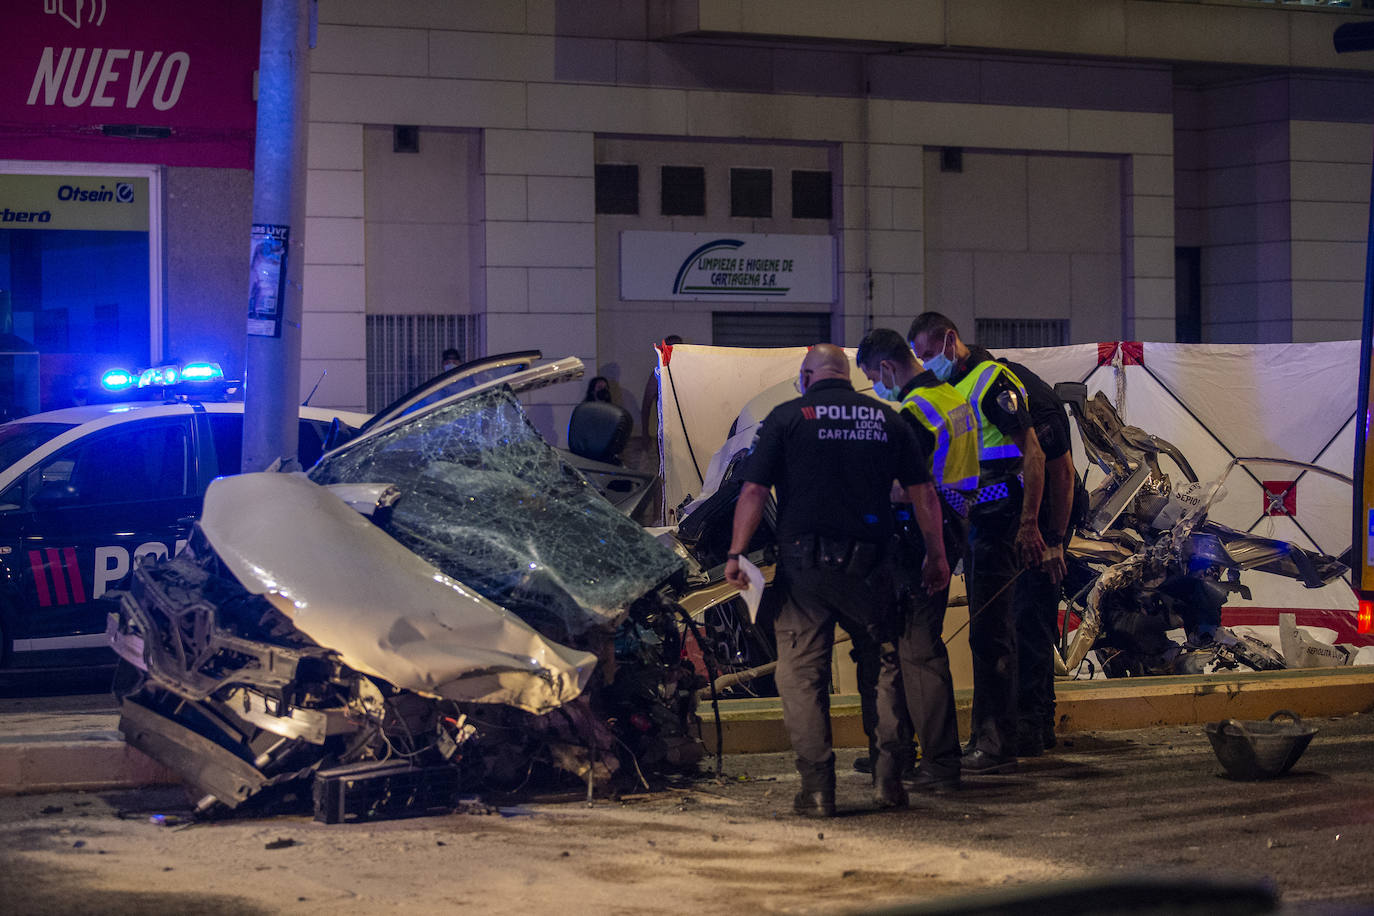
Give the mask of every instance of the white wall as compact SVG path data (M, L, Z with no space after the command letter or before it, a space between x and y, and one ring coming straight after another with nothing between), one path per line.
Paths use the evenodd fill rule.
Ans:
M962 172L941 172L939 150L927 150L925 155L926 257L927 270L926 307L949 315L972 339L976 318L1068 319L1072 343L1118 340L1124 335L1121 157L1035 155L964 152Z
M641 347L667 331L692 335L692 320L677 327L603 321L605 353L598 336L598 247L592 188L597 140L618 137L760 141L779 147L814 144L841 151L840 323L844 344L858 341L869 313L876 324L899 324L927 306L923 149L941 146L1128 157L1132 163L1121 224L1126 336L1171 340L1173 327L1172 235L1173 231L1172 120L1168 114L744 91L559 81L560 44L554 36L555 17L578 13L548 0L390 4L337 0L321 7L318 47L312 58L309 222L307 226L306 352L302 372L312 385L321 367L331 372L316 402L355 407L364 402L363 319L368 272L394 273L395 263L369 263L364 239L364 126L420 125L481 131L480 199L468 200L480 228L470 252L470 307L484 311L487 352L527 347L580 356L592 366L623 361L625 373L645 371L650 357ZM549 390L537 421L545 433L561 437L578 390L562 385ZM607 72L627 72L659 46L620 36L604 43ZM1086 290L1109 282L1111 269L1084 261L1076 272L1069 252L1069 274Z
M364 185L367 310L368 314L467 314L472 312L470 285L470 234L479 230L470 207L470 181L480 165L477 133L440 129L422 129L419 133L419 153L394 153L393 126L367 126L364 130Z
M311 404L363 411L366 400L365 332L366 284L365 272L363 166L363 131L362 124L335 123L311 123L309 127L301 374L302 390L306 392L325 374Z
M668 141L602 137L596 141L596 162L639 165L640 212L637 216L600 214L596 218L597 358L595 374L606 376L618 390L618 400L635 418L637 435L641 430L641 399L656 360L652 344L673 333L691 343L712 344L712 313L716 311L818 311L831 314L832 303L728 302L621 301L620 294L619 234L626 230L699 232L829 234L833 220L791 218L791 170L829 171L833 147L772 143L748 144L719 141ZM660 168L664 166L702 166L706 176L706 214L698 217L661 215ZM773 172L773 217L766 219L735 218L730 215L730 168L771 168ZM841 176L834 174L831 179L837 186Z
M1369 207L1371 152L1374 147L1374 129L1369 124L1295 120L1289 125L1289 177L1292 199L1291 210L1292 342L1356 339L1361 333Z

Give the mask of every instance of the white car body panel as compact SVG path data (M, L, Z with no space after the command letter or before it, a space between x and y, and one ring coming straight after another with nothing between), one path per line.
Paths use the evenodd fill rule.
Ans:
M346 665L405 689L461 701L507 704L540 715L580 695L595 667L596 657L546 640L517 617L450 578L392 539L327 489L298 474L252 473L218 479L209 486L200 527L215 551L247 590L266 596L300 630L317 643L337 651Z

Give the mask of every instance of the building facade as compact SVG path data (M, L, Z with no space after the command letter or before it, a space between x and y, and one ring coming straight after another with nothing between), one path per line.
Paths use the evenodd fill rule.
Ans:
M531 348L582 358L638 419L655 341L674 333L690 342L753 346L830 340L853 346L870 326L905 327L916 312L937 308L989 343L1031 345L1120 339L1284 342L1359 336L1374 127L1374 55L1336 56L1330 37L1338 24L1374 17L1374 3L1266 3L1255 0L785 0L325 0L311 57L302 383L320 405L374 409L416 377L438 370L439 350L454 345L470 356ZM244 125L178 120L162 138L178 73L140 69L150 104L124 112L91 109L94 97L131 101L138 18L129 20L112 78L89 62L56 72L65 47L114 48L100 33L132 10L161 11L171 30L162 61L183 48L174 28L184 6L161 0L16 0L27 19L48 23L44 38L20 42L0 123L0 174L117 175L136 163L150 184L148 359L217 351L230 371L242 364L252 165L224 151L243 140ZM36 294L22 228L0 229L0 288L12 289L15 336L48 353L25 336L21 311L43 312L62 274L53 255ZM576 394L553 389L531 415L549 437L560 439ZM251 75L240 60L217 85L251 101ZM258 3L207 0L205 7L250 22ZM67 355L44 377L76 376L82 357ZM184 92L194 87L202 52L189 49Z

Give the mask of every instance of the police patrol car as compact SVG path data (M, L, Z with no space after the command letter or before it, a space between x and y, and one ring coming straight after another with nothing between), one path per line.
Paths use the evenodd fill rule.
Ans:
M11 669L114 662L105 634L107 604L101 596L125 585L136 558L142 555L166 556L181 547L200 511L206 487L214 477L240 472L243 414L242 402L144 400L82 406L44 412L0 425L0 634L0 668ZM370 418L365 414L302 406L299 410L299 456L303 467L309 467L320 457L335 420L356 429ZM198 364L150 370L137 376L107 372L107 386L150 387L188 377L212 382L217 366Z

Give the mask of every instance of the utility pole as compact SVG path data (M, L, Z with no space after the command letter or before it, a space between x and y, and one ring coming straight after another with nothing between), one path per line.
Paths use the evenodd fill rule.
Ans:
M300 368L309 59L310 0L262 0L262 12L252 211L252 253L246 355L242 467L245 472L264 470L280 457L286 469L297 469L299 383Z

